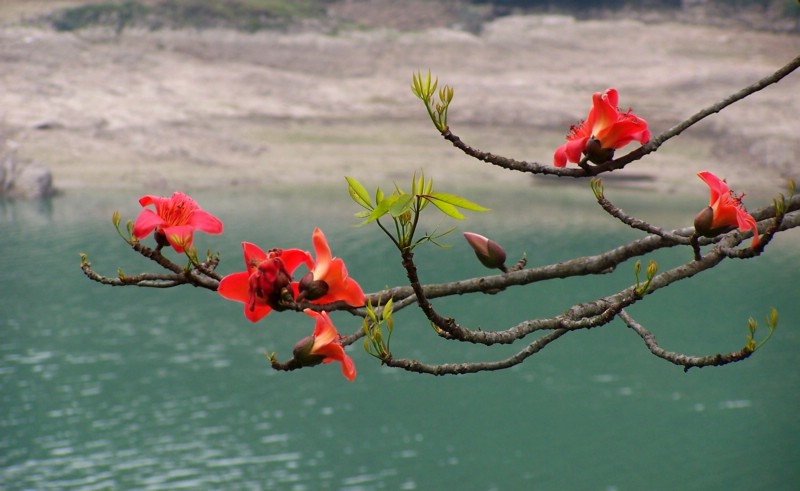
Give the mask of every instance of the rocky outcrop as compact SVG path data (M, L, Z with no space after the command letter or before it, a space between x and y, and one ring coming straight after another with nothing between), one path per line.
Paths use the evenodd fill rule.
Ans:
M54 195L52 172L44 165L37 162L18 162L15 151L2 155L2 165L0 165L0 197L35 199L48 197Z

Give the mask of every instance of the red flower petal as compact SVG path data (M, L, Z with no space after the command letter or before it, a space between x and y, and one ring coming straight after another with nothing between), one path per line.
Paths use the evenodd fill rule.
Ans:
M164 224L163 220L156 213L149 209L143 209L135 221L133 228L133 235L140 239L147 237L156 228Z
M319 228L315 228L312 237L312 241L315 251L316 259L316 263L314 267L314 279L317 280L325 278L332 259L331 251L324 234Z
M142 211L134 224L133 234L140 238L145 237L154 230L163 232L174 249L179 253L191 245L193 230L198 230L213 234L222 233L223 225L220 220L207 212L201 210L195 201L187 195L176 191L170 198L148 195L143 196L138 200L141 206L146 207L151 205L155 206L155 212L148 209Z
M713 206L722 194L728 194L730 190L726 183L718 178L717 176L712 173L707 171L704 171L697 174L709 187L710 191L710 199L709 206Z
M349 279L343 259L337 258L332 258L330 249L324 233L317 227L312 236L312 241L314 245L317 260L312 269L314 280L324 281L328 287L328 291L324 296L314 299L313 303L321 305L338 301L344 301L348 304L354 306L364 305L365 299L362 289L354 280Z
M304 312L311 317L316 319L314 335L314 341L309 354L323 356L323 363L329 363L335 361L340 362L342 373L348 380L353 381L356 375L356 370L353 361L345 352L340 340L338 332L326 312L316 312L306 308Z
M365 304L365 296L362 289L354 279L349 279L344 261L339 258L336 258L331 261L328 273L324 280L328 284L329 288L328 292L323 296L313 301L313 303L322 305L338 301L343 301L349 305L354 306L361 306Z
M223 223L216 217L205 211L198 209L192 213L190 225L196 229L211 234L219 234L223 232Z
M242 242L243 253L245 262L245 266L249 272L256 267L267 258L267 254L258 246L252 243L246 242Z
M743 231L752 230L754 235L751 247L755 247L759 242L757 224L754 218L745 210L740 198L733 195L728 185L711 172L704 171L697 174L709 187L710 194L709 207L711 207L713 212L713 219L710 227L713 230L733 226Z
M262 301L257 300L252 311L249 307L250 296L249 285L250 273L246 272L238 272L225 276L220 282L217 291L223 298L244 303L244 316L252 322L256 322L267 315L272 311L271 307Z
M162 231L170 244L177 253L182 253L184 249L190 247L192 243L193 227L186 225L182 225L180 226L162 227Z
M601 149L613 150L621 148L635 140L643 144L649 141L650 135L646 121L628 112L621 112L618 107L618 93L615 89L611 88L604 92L592 94L592 106L586 120L578 126L572 127L565 144L558 148L554 154L554 167L564 167L569 162L577 163L581 161L587 144L592 137L600 142Z
M238 272L225 276L219 283L217 291L223 298L230 300L246 303L249 298L249 280L250 274L247 272Z
M287 271L291 274L302 264L305 264L310 271L313 267L313 260L308 252L298 249L286 249L288 250L283 250L280 256L283 263Z

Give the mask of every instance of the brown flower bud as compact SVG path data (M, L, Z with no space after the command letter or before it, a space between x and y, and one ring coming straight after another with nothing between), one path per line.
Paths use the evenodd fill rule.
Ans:
M614 154L614 148L602 148L602 143L596 138L592 137L587 142L583 152L592 163L597 164L601 164L613 158Z
M298 341L293 348L293 357L298 366L312 366L319 365L323 361L325 357L321 355L312 354L311 351L313 347L315 339L314 336L308 336Z
M719 234L719 229L715 230L711 228L713 223L714 215L713 209L709 206L707 207L697 214L694 220L694 227L697 234L706 237L713 237Z
M506 254L502 247L496 242L481 235L469 232L465 232L464 237L475 252L476 256L483 265L491 269L497 268L505 271L505 266Z
M309 272L300 279L298 287L299 288L298 301L304 300L311 301L318 299L326 295L329 289L329 285L323 280L314 280L313 273Z

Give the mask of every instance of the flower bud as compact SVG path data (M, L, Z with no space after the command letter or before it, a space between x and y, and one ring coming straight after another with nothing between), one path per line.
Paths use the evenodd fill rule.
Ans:
M497 268L502 270L506 269L504 263L506 259L506 254L502 247L494 241L478 234L469 232L465 232L464 237L475 252L476 256L483 265L491 269Z
M293 357L296 363L300 366L313 366L321 364L325 357L321 355L312 354L311 351L313 347L315 339L314 336L308 336L298 341L293 348Z
M583 152L591 162L598 165L612 159L614 155L614 148L603 148L601 141L594 137L592 137L587 142Z
M718 232L711 228L714 217L713 209L709 206L704 209L699 213L697 215L694 220L694 227L697 234L706 237L713 237L719 234Z
M313 272L309 272L301 278L298 286L299 290L298 301L303 300L312 301L320 298L327 294L330 286L323 280L314 280Z
M154 237L158 246L163 248L170 245L166 235L160 230L156 230L155 234L154 232Z

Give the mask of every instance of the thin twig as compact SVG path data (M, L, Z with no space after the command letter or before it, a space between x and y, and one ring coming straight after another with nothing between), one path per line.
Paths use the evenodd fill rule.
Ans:
M637 333L643 340L648 349L656 356L676 365L683 366L685 372L694 367L715 366L720 366L740 361L745 359L752 355L753 351L747 347L737 351L724 354L718 354L703 356L691 356L666 350L660 346L656 340L654 335L631 317L628 313L623 310L619 313L619 317L624 321L626 325Z
M652 225L640 219L634 217L627 214L621 209L612 204L607 198L602 197L597 200L603 210L630 227L663 237L678 244L686 245L690 245L690 238L672 233L661 228Z
M462 363L428 364L416 360L387 358L384 362L387 366L399 368L412 372L441 376L446 375L455 375L500 370L519 364L568 332L567 330L554 330L526 346L524 349L505 359L491 362L468 362Z

